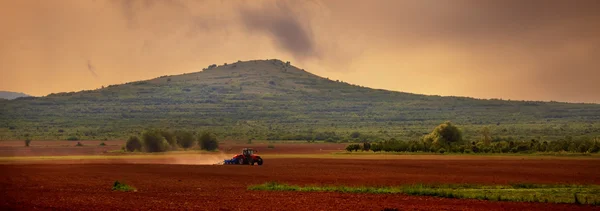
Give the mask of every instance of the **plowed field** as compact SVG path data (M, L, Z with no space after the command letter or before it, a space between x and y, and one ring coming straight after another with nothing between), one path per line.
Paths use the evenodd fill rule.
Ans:
M447 160L442 156L428 158L424 155L416 159L327 159L271 158L265 154L265 165L261 166L174 165L162 164L134 164L115 161L111 163L64 164L53 164L49 161L42 164L0 164L0 209L39 209L60 210L65 209L88 210L163 210L167 209L218 210L380 210L384 208L396 208L400 210L600 210L598 207L561 204L503 202L411 196L396 194L362 194L248 191L246 186L272 181L300 185L304 184L377 185L396 185L416 183L459 183L504 184L520 182L537 183L563 183L600 184L600 160L594 159L499 159L485 159L466 156ZM137 192L113 192L110 187L116 179L138 188Z

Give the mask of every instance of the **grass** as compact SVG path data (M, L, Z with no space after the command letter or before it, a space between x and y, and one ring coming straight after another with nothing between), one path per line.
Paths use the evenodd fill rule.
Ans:
M556 185L526 184L495 185L455 184L432 185L418 184L399 186L362 187L340 186L301 186L269 182L264 184L249 186L247 190L280 191L323 192L359 193L380 194L403 194L421 196L430 196L448 198L460 198L496 201L533 202L556 203L588 204L598 206L600 205L600 186L592 185L566 185L562 184Z
M124 183L118 182L120 181L115 181L112 188L113 191L132 192L130 191L136 192L137 190L135 188Z

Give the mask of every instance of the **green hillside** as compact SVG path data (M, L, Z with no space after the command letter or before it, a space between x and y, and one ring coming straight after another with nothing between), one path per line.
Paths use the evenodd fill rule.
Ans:
M146 128L155 127L176 129L211 130L223 138L240 139L303 139L308 137L320 139L325 134L347 137L355 130L366 136L383 138L416 139L429 132L443 121L450 120L463 129L467 139L477 139L481 127L488 126L495 138L510 137L516 139L540 138L550 140L562 139L568 136L577 137L594 137L600 135L600 104L578 104L551 102L534 102L472 99L473 98L429 96L367 88L319 77L278 60L259 60L240 62L207 68L200 72L173 76L165 76L150 80L110 86L96 90L54 94L44 97L29 97L8 101L0 101L0 140L28 138L50 140L73 138L86 139L123 139Z

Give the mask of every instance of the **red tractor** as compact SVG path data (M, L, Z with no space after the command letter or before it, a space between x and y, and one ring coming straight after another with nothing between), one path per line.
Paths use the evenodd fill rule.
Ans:
M228 160L224 160L223 164L231 164L248 165L252 165L256 164L260 165L264 164L262 159L259 155L255 154L254 155L254 150L250 148L244 148L241 154L235 155L232 159Z

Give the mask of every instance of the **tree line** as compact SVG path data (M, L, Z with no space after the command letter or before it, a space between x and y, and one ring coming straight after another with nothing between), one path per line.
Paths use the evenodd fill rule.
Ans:
M446 122L436 127L430 134L424 136L419 140L404 141L392 139L383 141L369 142L365 142L361 144L351 144L346 147L348 152L363 150L361 151L388 152L429 152L444 153L448 152L457 153L522 153L545 152L561 152L584 153L598 153L600 150L600 139L594 139L574 140L568 136L565 140L549 141L543 141L535 139L518 141L513 140L507 141L498 141L494 142L489 133L489 128L483 128L481 132L481 137L479 141L468 141L464 140L460 129L450 122Z
M132 135L126 142L124 150L131 152L163 152L179 148L188 149L198 145L202 150L213 151L218 150L218 142L215 134L207 131L197 135L192 132L180 130L178 131L172 131L157 129L148 129L141 134L141 138Z

